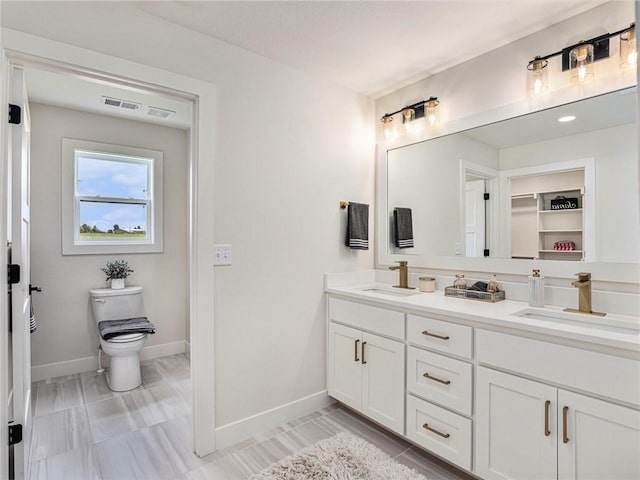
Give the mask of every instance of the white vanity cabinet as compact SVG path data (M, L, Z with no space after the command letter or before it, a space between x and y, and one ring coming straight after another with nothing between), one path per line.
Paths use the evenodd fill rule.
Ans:
M404 405L405 343L330 320L329 325L328 360L328 391L330 395L381 424L400 434L404 434ZM404 314L360 304L331 298L329 310L331 314L342 322L356 325L366 321L367 315L382 321L387 316L387 324L381 322L383 333L404 331Z
M596 394L603 389L612 399L620 401L636 398L638 361L495 332L477 330L477 357L479 362L511 371L515 374L501 372L482 366L476 367L476 431L475 440L476 474L485 479L584 479L619 480L640 478L640 411L547 384L544 380L558 384L557 379L564 378L563 385ZM617 364L622 372L636 372L636 376L618 377L615 370L611 370L596 384L591 383L609 363ZM536 376L541 382L523 378L518 374Z
M487 317L465 315L469 304L457 299L451 303L451 310L423 311L413 303L405 309L381 300L379 307L370 297L362 302L332 294L328 298L328 391L331 396L428 451L484 479L515 480L640 480L640 359L632 347L621 352L604 343L595 346L533 331L493 325L486 306ZM457 305L461 305L459 317L456 313Z

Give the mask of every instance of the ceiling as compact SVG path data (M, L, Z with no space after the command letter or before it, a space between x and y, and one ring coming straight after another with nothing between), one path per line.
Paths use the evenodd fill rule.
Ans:
M157 1L115 2L109 7L126 13L131 8L199 32L325 79L374 98L518 39L606 2L599 0L582 1L534 0L386 1ZM28 69L27 80L30 96L33 101L188 129L191 119L190 106L186 103L117 88L54 72ZM74 8L74 2L12 2L2 1L3 17L12 25L23 25L25 18L39 10L50 12ZM100 104L101 97L105 95L142 104L140 109L132 112ZM171 119L163 120L145 115L149 105L175 111Z
M478 0L440 1L150 1L136 2L137 8L147 13L253 52L287 65L338 83L352 90L374 98L536 32L606 2L602 1L546 0Z
M632 123L636 122L636 99L637 87L632 87L617 92L613 92L510 119L476 128L460 133L491 146L500 149L540 142L553 139L580 134ZM575 115L575 120L564 123L558 122L558 118Z

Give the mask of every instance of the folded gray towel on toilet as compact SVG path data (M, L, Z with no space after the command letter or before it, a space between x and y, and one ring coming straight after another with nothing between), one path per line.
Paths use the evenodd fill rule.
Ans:
M350 202L348 206L347 219L347 224L346 245L352 249L368 250L369 243L368 236L369 204L364 204Z
M100 335L104 340L108 340L114 337L127 334L139 333L154 334L155 332L155 327L152 323L148 321L147 317L135 317L135 318L116 320L100 321L98 325Z
M393 215L394 217L394 234L396 247L401 249L406 248L414 248L414 243L412 221L412 212L410 208L401 208L399 207L394 209Z

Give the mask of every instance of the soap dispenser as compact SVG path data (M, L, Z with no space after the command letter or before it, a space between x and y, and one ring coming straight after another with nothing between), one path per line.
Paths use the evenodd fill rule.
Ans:
M540 276L540 269L533 269L533 275L528 277L529 289L529 305L533 307L544 307L545 302L544 297L544 290L545 286L544 277Z

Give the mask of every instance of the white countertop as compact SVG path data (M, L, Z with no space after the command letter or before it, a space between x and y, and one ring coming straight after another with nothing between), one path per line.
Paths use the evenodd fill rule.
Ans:
M392 285L378 282L364 272L354 272L352 279L354 283L349 283L349 274L326 275L325 289L327 293L370 303L389 308L400 309L414 313L431 313L466 321L477 327L499 327L529 332L601 346L627 350L636 354L640 353L640 317L612 314L608 314L604 317L596 317L584 314L566 314L561 307L532 308L525 302L506 300L495 303L491 303L468 299L445 297L442 289L431 293L418 293L414 295L396 296L380 292L364 291L369 288L376 288L396 292ZM535 318L529 318L515 315L523 311L529 312ZM553 314L565 318L559 319L552 318Z

